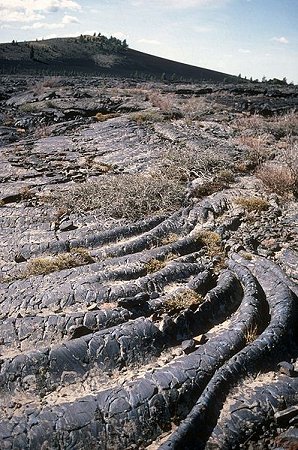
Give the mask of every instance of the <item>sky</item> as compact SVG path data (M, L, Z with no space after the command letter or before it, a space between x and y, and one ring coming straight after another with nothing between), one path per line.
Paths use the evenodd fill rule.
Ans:
M108 37L112 35L122 40L126 39L130 48L177 61L227 73L261 80L263 76L267 78L287 78L288 82L298 83L298 0L0 0L0 42L22 41L54 37L75 36L100 32Z

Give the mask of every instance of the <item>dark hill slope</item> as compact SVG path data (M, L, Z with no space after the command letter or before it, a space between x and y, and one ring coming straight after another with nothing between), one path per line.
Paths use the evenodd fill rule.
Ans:
M60 38L38 41L0 44L0 72L6 74L91 74L97 75L104 74L126 76L163 78L174 80L185 79L219 81L233 77L227 74L176 62L147 54L134 50L121 47L115 48L104 48L102 39L108 39L103 37L88 37L84 40L79 38Z
M140 70L143 72L148 72L154 74L162 75L164 73L167 78L172 75L175 79L175 74L177 77L190 78L198 80L222 81L228 78L233 78L231 75L199 67L181 63L166 59L154 56L134 50L128 50L127 61L131 61L131 65L136 64L136 70Z

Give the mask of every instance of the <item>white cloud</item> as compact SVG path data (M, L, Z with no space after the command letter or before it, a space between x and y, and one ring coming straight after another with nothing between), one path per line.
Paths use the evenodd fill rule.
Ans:
M58 35L54 33L44 36L38 38L39 40L42 39L53 39L58 37Z
M112 36L122 40L125 39L129 38L128 37L127 35L121 32L115 32L111 34L113 35Z
M23 26L21 28L22 30L41 29L45 29L49 30L54 29L61 29L66 27L64 26L74 23L79 23L79 21L76 17L65 15L60 23L52 23L40 22L36 22L32 24Z
M251 52L251 50L247 49L240 48L239 50L238 48L238 52L244 54L250 54Z
M149 3L153 3L156 5L163 7L168 7L178 9L184 9L197 7L198 8L203 7L207 7L220 6L226 4L229 0L153 0ZM132 3L135 6L139 6L147 3L147 0L133 0Z
M77 2L73 0L0 0L0 11L3 9L13 10L17 11L21 10L26 11L53 11L64 9L76 10L80 10L81 6Z
M39 36L37 36L37 39L40 40L49 39L53 39L59 37L59 38L64 37L77 37L80 33L76 32L78 33L63 32L59 32L59 35L55 33L51 33L47 35Z
M63 19L62 20L62 24L68 25L69 24L76 23L80 23L79 19L76 17L68 15L64 15Z
M41 20L45 18L45 16L43 15L28 11L17 11L6 9L1 9L0 7L0 22L32 22L37 20Z
M48 30L60 28L64 28L64 24L60 23L55 23L49 24L40 22L36 22L31 25L22 26L21 29L25 30L38 29L48 29Z
M213 31L213 28L212 28L208 26L196 26L193 28L196 33L208 33Z
M81 10L81 6L75 1L71 0L0 0L0 22L30 22L42 20L44 17L41 13L55 12L61 10Z
M137 41L138 43L142 43L152 45L160 45L161 43L161 42L157 40L151 39L142 38Z
M86 29L85 31L81 31L81 32L76 35L78 35L83 34L81 35L93 36L95 32L97 34L96 30L92 29L94 30ZM105 35L107 34L101 33Z
M283 36L279 37L274 37L270 40L284 44L288 44L289 42L289 41L286 37Z

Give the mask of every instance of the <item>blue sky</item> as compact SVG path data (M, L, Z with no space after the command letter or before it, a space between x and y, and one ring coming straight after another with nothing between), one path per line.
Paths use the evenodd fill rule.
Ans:
M0 41L4 42L28 40L60 36L75 36L81 34L100 32L108 36L113 35L122 39L126 39L130 47L148 53L187 63L228 73L261 79L264 76L281 78L286 77L288 81L298 82L298 0L0 0Z

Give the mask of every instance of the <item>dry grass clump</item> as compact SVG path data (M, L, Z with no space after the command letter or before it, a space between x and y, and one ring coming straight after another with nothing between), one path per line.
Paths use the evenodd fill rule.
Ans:
M159 112L155 111L142 111L140 112L132 113L130 116L132 120L138 123L153 122L160 122L164 120L164 117Z
M101 161L96 159L96 157L92 156L87 156L83 164L84 168L86 168L90 170L96 170L101 172L102 173L106 173L114 171L114 169L117 167L113 165L108 163L105 163Z
M71 212L68 208L62 206L62 207L57 208L57 209L53 215L53 221L57 226L61 221L62 219L68 216Z
M53 204L59 207L65 207L73 211L84 211L97 209L99 213L106 218L113 218L118 219L123 218L131 220L137 220L153 214L159 213L170 212L178 208L182 205L185 189L181 181L174 178L170 178L159 172L155 172L148 174L123 174L102 176L98 181L87 182L71 186L67 191L60 191L47 196L44 200Z
M154 258L148 261L145 265L145 269L147 273L151 273L156 272L160 270L165 267L167 263L175 259L177 256L175 253L171 252L164 257L164 259L160 260L156 258Z
M20 197L22 201L24 201L29 200L33 198L35 194L30 188L31 187L25 186L27 187L23 187L19 192Z
M197 198L201 198L212 194L220 191L227 188L228 187L228 183L226 181L222 180L216 180L212 181L207 181L200 185L196 186L194 190L192 192L192 196Z
M113 165L105 163L95 161L90 168L98 171L102 173L106 173L111 172L116 168Z
M39 139L47 137L51 135L51 128L44 124L41 124L37 126L34 132L34 134L35 138L39 138Z
M23 277L28 277L34 275L45 275L53 272L93 263L94 261L87 249L83 248L72 248L69 253L65 253L55 256L51 256L35 258L28 262L28 265L25 272Z
M249 344L253 342L257 338L259 333L258 328L258 327L256 324L255 326L251 325L246 331L244 336L246 344Z
M222 182L227 184L232 183L235 181L235 175L233 171L228 169L222 169L224 170L220 170L216 175L216 179L218 182Z
M113 113L108 113L104 114L104 113L99 112L95 115L95 119L100 122L103 122L112 118L114 118L119 116L119 114Z
M178 236L176 233L170 233L170 234L161 239L160 244L162 245L166 245L177 241L179 237Z
M268 201L262 198L258 197L238 197L233 200L235 204L236 204L242 207L249 212L259 212L267 210L269 208L269 204Z
M26 278L31 276L46 275L50 273L62 270L81 266L93 263L95 261L89 253L87 249L78 247L80 248L72 248L69 253L63 253L56 256L47 256L35 258L29 261L25 270L19 273L12 276L8 276L1 278L0 282L4 283Z
M165 267L166 263L164 260L159 260L155 258L146 263L144 267L147 273L153 273L158 271Z
M236 172L241 174L245 174L248 173L254 169L255 169L256 165L250 161L248 160L246 161L237 161L234 166L235 173Z
M238 253L242 256L240 257L242 257L247 260L250 261L253 259L253 254L249 252L242 250Z
M207 252L210 257L220 255L222 254L221 242L221 238L219 234L215 232L208 230L202 230L196 233L196 241L207 248Z
M165 301L164 306L167 312L172 312L172 313L181 311L181 310L190 308L191 309L195 309L205 300L202 296L191 289L187 289L186 291L180 292L169 299Z

